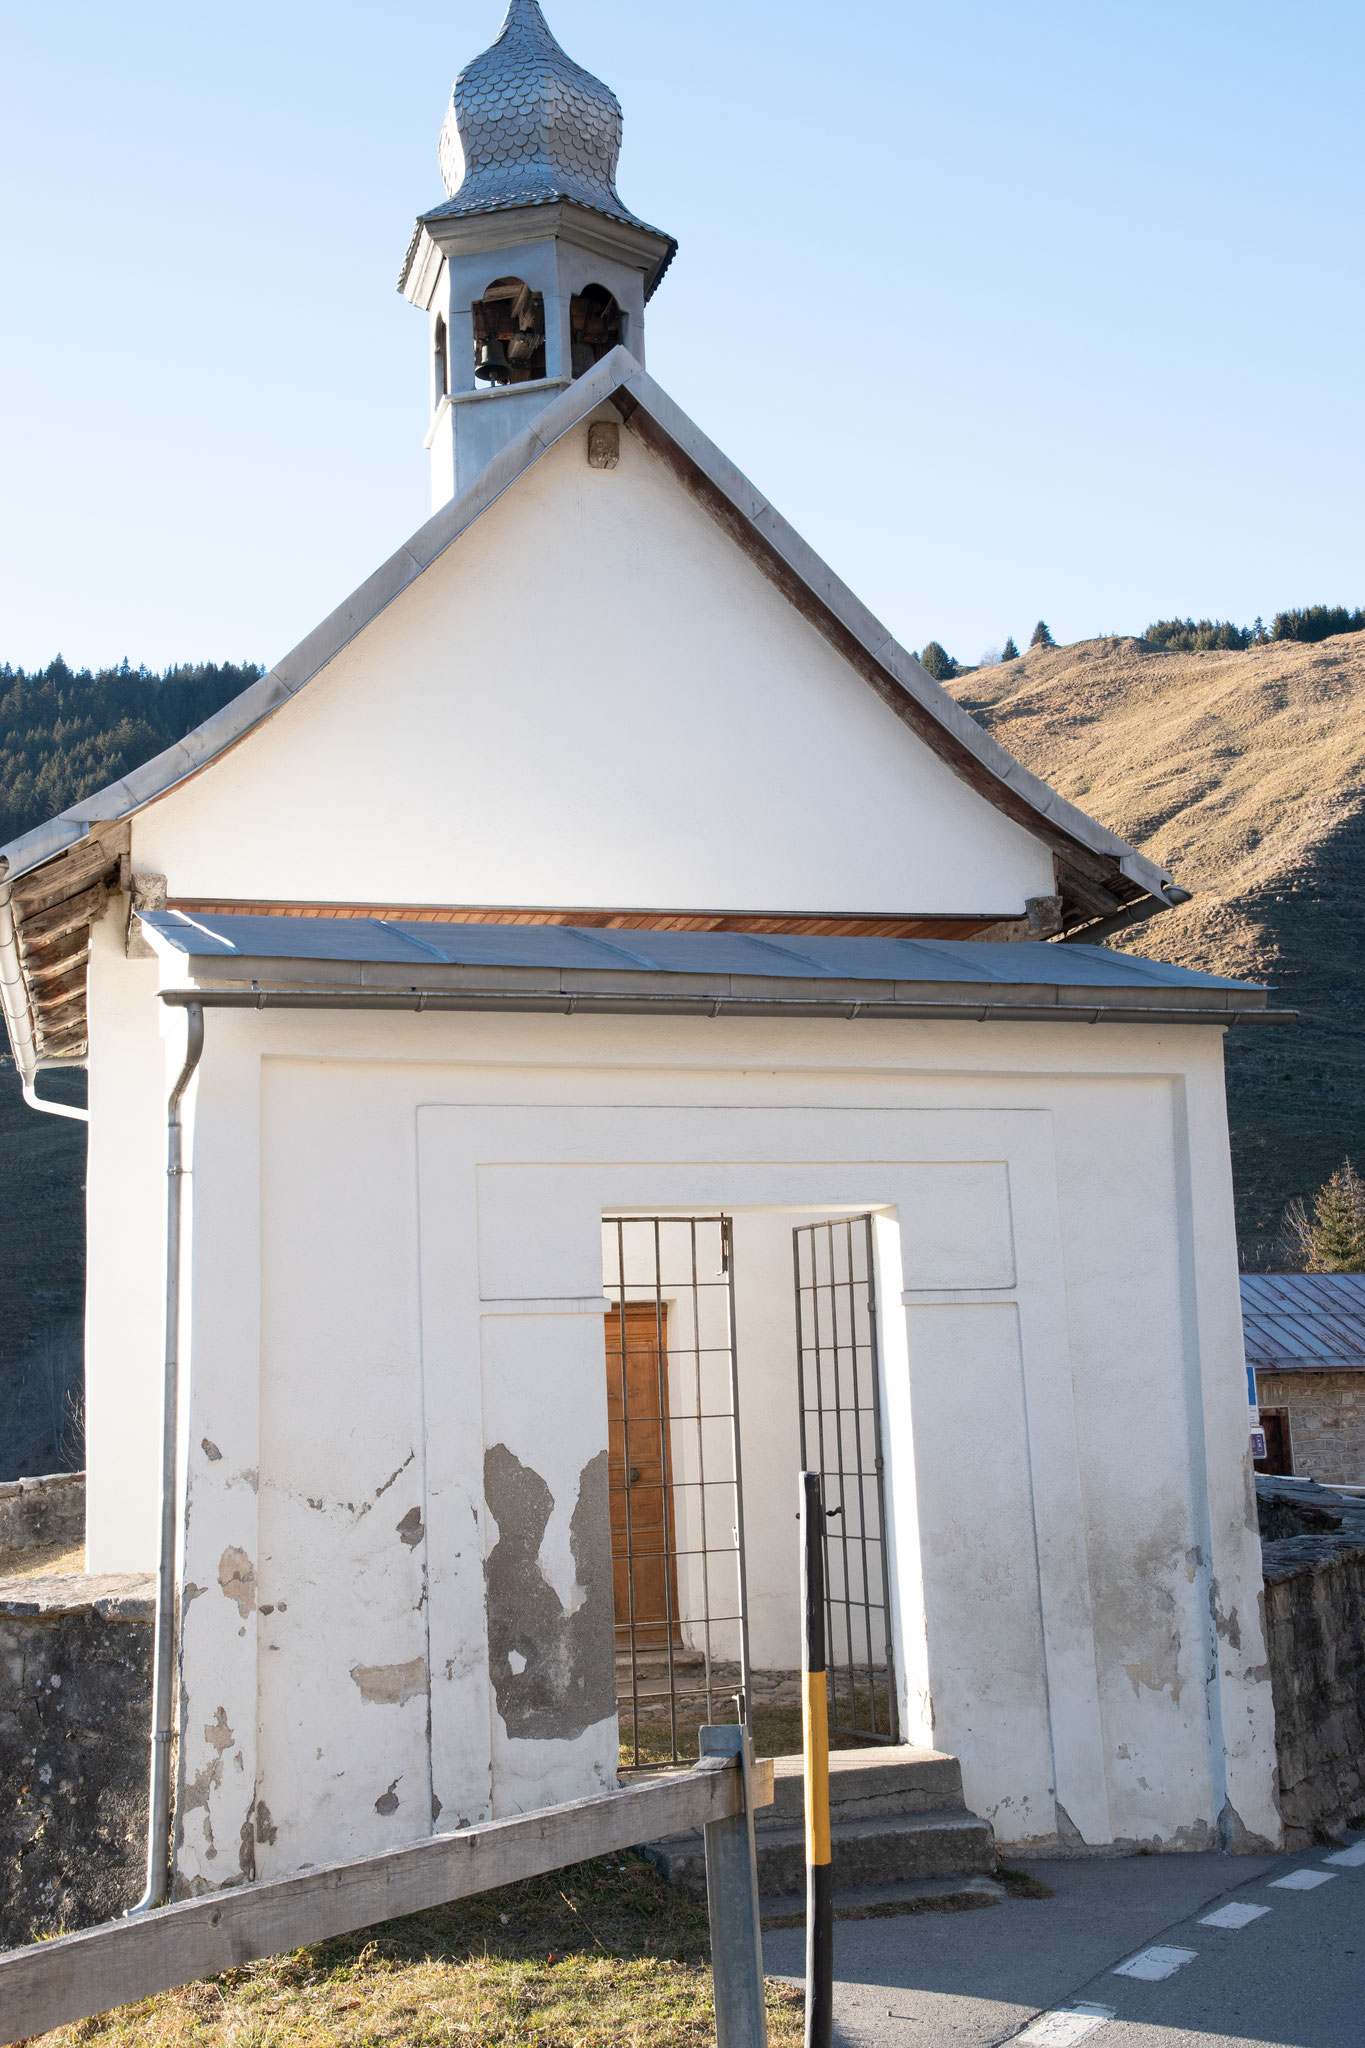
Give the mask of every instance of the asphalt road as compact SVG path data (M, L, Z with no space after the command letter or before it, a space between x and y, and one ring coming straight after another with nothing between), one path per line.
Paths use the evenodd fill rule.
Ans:
M1054 1890L1050 1900L1012 1900L979 1911L840 1923L835 1931L836 2048L988 2048L1016 2040L1028 2048L1186 2048L1365 2048L1365 1838L1356 1838L1353 1862L1333 1863L1331 1849L1290 1857L1163 1856L1031 1863L1020 1866ZM765 1963L771 1974L800 1978L805 1965L800 1930L774 1932L765 1938ZM1228 1915L1245 1925L1208 1926L1203 1917L1230 1905L1270 1910ZM1298 1870L1324 1879L1299 1890L1277 1882ZM1140 1972L1170 1971L1160 1976L1116 1973L1137 1958ZM1145 1958L1151 1948L1184 1951L1184 1957Z

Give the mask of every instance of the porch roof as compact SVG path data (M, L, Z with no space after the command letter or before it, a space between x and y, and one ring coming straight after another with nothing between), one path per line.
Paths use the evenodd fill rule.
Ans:
M617 931L553 925L456 925L374 918L305 918L167 911L143 914L142 922L178 979L177 956L184 961L185 987L164 991L168 1000L240 1001L247 1004L367 1002L372 1006L635 1007L887 1015L1136 1016L1147 1020L1270 1021L1292 1013L1268 1011L1266 988L1093 946L1036 942L942 941L871 937L793 937L717 931Z

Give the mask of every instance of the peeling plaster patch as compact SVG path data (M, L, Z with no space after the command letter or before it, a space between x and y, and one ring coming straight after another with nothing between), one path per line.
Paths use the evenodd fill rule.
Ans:
M194 1600L206 1593L208 1589L193 1582L186 1582L182 1589L181 1596L181 1608L182 1618Z
M209 1462L216 1462L221 1460L222 1454L218 1446L205 1436L201 1441L201 1448Z
M1211 1615L1217 1635L1228 1643L1233 1650L1241 1650L1241 1637L1238 1610L1234 1605L1225 1615L1222 1609L1217 1581L1211 1579L1209 1589L1209 1602Z
M234 1740L234 1732L227 1722L225 1710L221 1705L216 1712L214 1722L205 1726L204 1731L205 1740L221 1757L224 1751L231 1747Z
M1143 1661L1124 1664L1122 1668L1133 1687L1135 1697L1139 1696L1143 1686L1157 1694L1169 1689L1173 1706L1179 1704L1183 1683L1178 1664L1179 1634L1173 1630L1174 1648L1168 1665L1165 1660L1154 1655Z
M225 1597L236 1603L243 1621L248 1619L255 1606L256 1570L245 1551L235 1546L230 1546L224 1550L220 1560L218 1578Z
M375 1491L374 1499L378 1500L396 1481L408 1465L412 1463L415 1456L415 1450L410 1450L408 1455L389 1477Z
M405 1662L376 1666L352 1666L350 1674L363 1699L369 1703L401 1705L425 1691L426 1682L426 1664L424 1658L419 1657Z
M508 1653L508 1661L510 1669L514 1676L520 1676L527 1667L527 1658L520 1652L512 1648Z
M1060 1802L1054 1801L1057 1833L1058 1840L1069 1850L1082 1851L1089 1847L1083 1835L1072 1820L1064 1806Z
M600 1452L583 1467L570 1525L570 1545L581 1599L574 1607L561 1600L541 1567L540 1550L555 1504L545 1480L500 1443L485 1452L484 1487L488 1508L498 1527L498 1540L485 1559L490 1670L499 1712L512 1738L573 1740L615 1711L614 1612L609 1526L607 1452ZM520 1671L513 1669L513 1653L525 1660Z
M1226 1853L1241 1854L1278 1853L1278 1845L1261 1835L1248 1830L1230 1801L1226 1801L1217 1819L1218 1847Z
M256 1803L254 1799L241 1825L239 1841L239 1868L244 1881L253 1882L256 1875L255 1848L255 1825Z
M420 1508L415 1506L407 1512L396 1526L396 1530L402 1542L411 1549L423 1541L425 1531Z
M396 1793L396 1786L401 1780L401 1776L392 1781L386 1791L374 1803L375 1812L387 1818L397 1811L400 1803Z
M255 1826L256 1840L260 1843L273 1846L277 1838L278 1828L273 1822L269 1807L264 1801L257 1799L255 1811Z
M431 1796L431 1817L434 1824L439 1819L443 1809L443 1804L439 1797L433 1792Z

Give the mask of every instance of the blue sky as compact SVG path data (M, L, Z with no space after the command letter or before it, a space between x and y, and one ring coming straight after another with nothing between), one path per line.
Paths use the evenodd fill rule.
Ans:
M1362 603L1362 77L1365 13L1356 0L1108 0L818 8L802 0L631 6L623 0L545 0L551 25L572 55L607 79L625 105L622 198L680 239L680 255L648 314L649 368L907 644L938 638L964 661L1044 617L1067 640L1189 612L1238 618L1314 601ZM0 160L0 657L16 662L278 658L426 516L424 321L393 289L414 214L440 197L435 144L453 73L497 32L500 0L293 0L35 7L6 0Z

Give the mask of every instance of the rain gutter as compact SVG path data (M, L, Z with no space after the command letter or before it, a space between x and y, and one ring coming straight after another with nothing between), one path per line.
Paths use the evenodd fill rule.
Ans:
M763 996L751 994L529 989L355 989L316 987L256 987L250 988L168 988L159 993L167 1006L266 1010L473 1011L734 1016L775 1016L883 1020L1185 1024L1286 1024L1294 1021L1298 1012L1247 1006L1163 1006L1106 1002L1041 1004L964 997L899 1001L882 997Z

